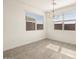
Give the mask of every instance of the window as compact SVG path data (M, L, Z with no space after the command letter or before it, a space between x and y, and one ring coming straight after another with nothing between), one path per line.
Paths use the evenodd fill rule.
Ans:
M43 30L43 17L39 16L41 17L38 17L38 19L36 19L37 26L37 30Z
M62 15L56 15L54 18L54 29L58 30L62 30L62 17L63 19Z
M75 30L75 24L64 24L64 30Z
M64 14L64 30L75 30L75 26L76 22L75 24L76 19L75 15L76 17L76 13L75 10L70 10L72 11L69 11L65 13Z
M62 14L56 15L53 20L54 22L54 29L57 30L75 30L76 18L76 13L74 9L70 10Z
M43 16L38 15L33 13L27 12L25 17L26 21L26 29L27 31L38 30L43 30Z
M43 24L37 24L37 30L39 30L43 29Z
M62 24L54 24L55 28L54 29L62 30Z
M30 22L26 22L26 30L35 30L35 23Z
M35 19L34 19L30 17L27 17L26 15L26 20L27 18L26 23L26 28L27 32L29 30L35 30L35 26L36 22L35 24Z

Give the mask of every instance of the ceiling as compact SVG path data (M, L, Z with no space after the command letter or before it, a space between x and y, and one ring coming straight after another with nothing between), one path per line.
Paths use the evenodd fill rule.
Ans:
M26 4L27 5L29 5L35 8L39 9L43 11L46 11L53 10L53 0L17 0L20 1ZM56 6L55 4L55 9L56 9L66 6L70 5L75 3L75 0L55 0Z

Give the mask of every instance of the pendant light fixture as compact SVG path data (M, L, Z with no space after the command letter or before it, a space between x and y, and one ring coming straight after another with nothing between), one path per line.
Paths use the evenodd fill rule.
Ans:
M55 15L55 7L56 3L55 0L53 0L53 19Z

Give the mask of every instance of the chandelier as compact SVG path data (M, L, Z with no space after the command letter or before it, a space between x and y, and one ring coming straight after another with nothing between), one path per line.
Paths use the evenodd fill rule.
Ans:
M53 6L53 19L55 15L55 7L56 3L55 0L53 0L53 4L52 2Z

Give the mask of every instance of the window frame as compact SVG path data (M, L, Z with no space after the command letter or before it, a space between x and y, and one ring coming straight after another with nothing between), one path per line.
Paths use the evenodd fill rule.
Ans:
M60 22L61 22L62 26L62 29L61 30L65 30L66 32L65 27L65 21L75 21L75 23L70 23L75 25L75 30L66 30L69 31L75 31L76 29L76 18L71 20L72 19L68 20L65 20L64 16L65 18L64 14L65 16L65 13L61 13L63 14L59 14L55 16L61 15L62 16L62 20L56 20L58 21L54 20L54 19L53 17L54 25L54 30L59 30L61 29L55 29L55 23ZM69 11L68 10L68 12L69 12ZM76 16L76 15L75 14L75 16Z

